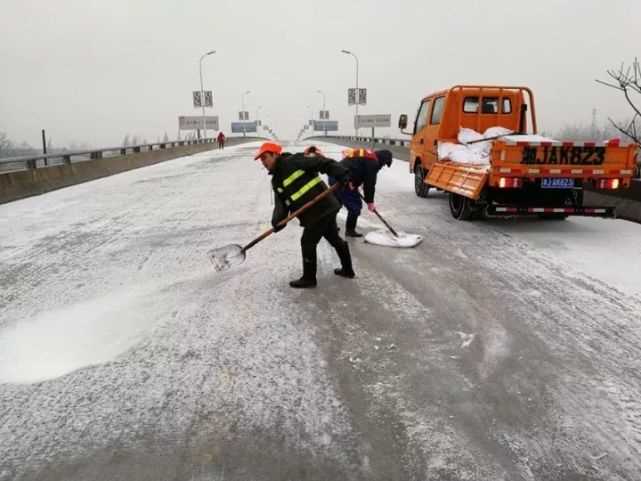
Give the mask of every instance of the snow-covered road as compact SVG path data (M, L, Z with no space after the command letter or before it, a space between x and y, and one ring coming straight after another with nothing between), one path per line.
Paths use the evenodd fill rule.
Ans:
M465 223L451 219L444 194L417 199L404 161L380 173L376 199L382 213L400 230L421 234L425 241L415 249L391 249L350 241L358 278L353 281L337 278L331 273L337 261L327 245L321 244L318 289L300 292L286 286L301 271L297 223L252 249L243 265L222 274L214 272L205 255L211 247L247 241L269 226L272 198L267 174L250 158L257 145L244 145L167 162L0 206L0 480L279 480L284 479L415 480L641 480L641 225L616 220L570 219L564 222L508 220ZM366 213L360 224L364 230L381 227ZM322 144L329 156L339 157L340 147Z

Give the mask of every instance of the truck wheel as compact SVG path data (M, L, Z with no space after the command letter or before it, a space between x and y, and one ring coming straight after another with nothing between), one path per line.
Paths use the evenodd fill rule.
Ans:
M468 220L472 219L474 212L472 205L472 201L466 197L454 193L450 193L449 198L449 204L452 216L458 220Z
M414 176L415 192L418 197L425 198L427 197L430 189L429 185L425 184L424 180L425 176L425 172L420 164L415 167L414 172Z

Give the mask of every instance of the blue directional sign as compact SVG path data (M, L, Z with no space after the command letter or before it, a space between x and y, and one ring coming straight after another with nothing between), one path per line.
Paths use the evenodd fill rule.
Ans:
M252 121L250 122L231 122L231 129L232 133L248 133L257 132L257 121Z
M334 120L313 120L313 127L314 131L328 132L331 131L338 131L338 121Z

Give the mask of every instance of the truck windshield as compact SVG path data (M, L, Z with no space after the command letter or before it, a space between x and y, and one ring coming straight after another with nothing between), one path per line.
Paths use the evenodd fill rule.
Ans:
M440 124L443 113L444 107L444 103L445 97L440 97L435 99L431 118L431 124Z
M427 122L428 115L429 109L431 102L426 100L421 105L418 112L415 125L414 133L416 133L423 129Z

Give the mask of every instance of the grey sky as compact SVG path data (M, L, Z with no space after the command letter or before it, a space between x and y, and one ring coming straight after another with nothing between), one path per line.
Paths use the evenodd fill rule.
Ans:
M55 0L3 0L0 14L0 131L6 131L15 142L25 140L37 146L40 129L45 127L56 145L85 141L93 145L119 144L127 133L152 140L165 134L176 137L178 115L199 113L191 107L191 91L199 88L198 56L214 48L219 52L204 61L205 88L214 90L216 111L226 132L239 111L241 93L249 88L248 105L252 117L258 104L263 106L263 118L283 137L292 139L308 115L306 106L320 107L321 97L315 91L322 88L327 94L328 108L346 133L352 132L351 109L347 106L346 89L354 83L354 59L338 52L343 48L356 52L361 60L361 86L369 88L369 103L363 113L392 113L395 124L399 113L414 114L421 95L458 83L523 84L535 89L540 127L549 131L568 123L590 122L592 107L598 108L600 120L629 115L617 93L596 84L593 78L605 78L604 70L641 54L638 40L641 6L639 0L523 1L494 0L446 1L410 0L391 2L355 0L213 1ZM396 128L381 130L380 134L396 135Z

